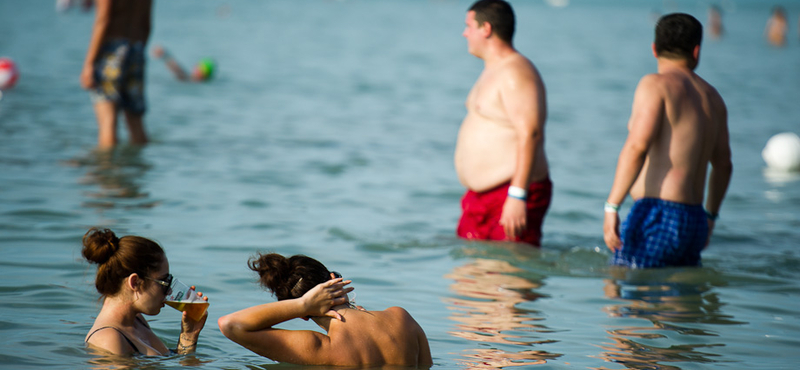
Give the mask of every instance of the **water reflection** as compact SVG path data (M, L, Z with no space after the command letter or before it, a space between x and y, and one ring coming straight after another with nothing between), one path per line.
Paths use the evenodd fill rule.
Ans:
M718 335L711 325L737 325L744 324L721 312L724 305L714 288L725 284L713 271L706 269L668 269L634 270L615 268L612 272L612 278L605 280L605 296L621 302L604 307L609 316L617 318L635 318L649 320L650 326L625 326L608 330L610 342L599 345L605 351L599 356L604 360L621 364L632 369L680 369L674 363L714 363L718 356L711 349L725 344L712 342Z
M198 367L210 364L214 362L213 360L200 358L196 354L182 355L175 354L163 357L138 355L130 356L113 355L101 350L96 350L88 347L86 350L91 357L86 361L86 368L94 370L148 369L157 369L170 368L179 366L192 367Z
M533 281L520 276L523 271L506 261L483 258L476 258L464 265L457 267L444 277L456 281L450 287L457 297L444 299L452 313L450 319L456 322L455 330L448 332L455 337L479 343L480 347L466 351L458 361L460 365L470 369L502 368L506 367L542 364L561 355L541 350L532 350L532 346L553 342L540 335L551 330L541 323L543 319L538 311L520 308L519 304L534 301L544 296L534 291L542 286L541 281Z
M767 182L773 185L782 185L792 183L800 180L800 172L796 171L786 171L778 170L767 167L763 170L763 174Z
M152 166L141 157L142 148L133 146L125 146L104 150L94 149L83 157L66 162L67 165L86 168L86 173L78 182L93 188L84 192L86 199L83 203L83 207L103 209L119 207L134 208L151 208L159 203L149 199L149 194L142 190L143 177Z

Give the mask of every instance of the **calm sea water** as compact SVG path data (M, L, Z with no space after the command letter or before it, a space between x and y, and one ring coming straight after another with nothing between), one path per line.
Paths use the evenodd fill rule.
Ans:
M221 315L274 298L258 288L244 262L256 251L311 255L354 281L358 303L372 310L397 305L407 308L427 331L437 368L646 369L790 369L800 360L800 180L797 175L774 176L767 172L759 153L772 135L787 131L800 132L800 44L797 25L800 3L784 1L792 24L787 48L767 47L762 33L773 2L721 0L727 32L721 40L706 39L698 72L718 88L728 104L735 174L703 268L632 271L609 269L602 239L602 208L625 134L633 91L640 76L656 70L649 47L656 14L683 10L705 21L708 1L567 1L567 7L554 7L543 1L514 1L519 23L515 45L538 65L548 89L549 111L547 144L555 190L541 249L510 245L465 242L454 237L462 189L453 170L452 155L467 93L483 64L468 54L461 34L468 1L435 0L156 1L152 43L166 46L185 67L208 55L218 60L218 77L206 85L175 82L161 62L151 59L147 72L149 110L145 120L153 142L142 150L124 146L109 154L94 153L96 126L87 94L79 88L78 78L92 24L92 13L56 13L53 1L0 1L0 55L16 59L22 74L17 87L4 93L0 108L0 367L68 369L104 366L84 349L83 340L100 306L92 284L95 270L80 257L80 238L91 225L151 237L165 246L174 275L201 288L211 298L210 316L195 357L132 359L131 368L177 368L186 365L214 369L292 368L255 355L224 338L215 322ZM173 346L179 333L179 312L166 308L149 322L168 345ZM316 329L299 320L282 326L293 329Z

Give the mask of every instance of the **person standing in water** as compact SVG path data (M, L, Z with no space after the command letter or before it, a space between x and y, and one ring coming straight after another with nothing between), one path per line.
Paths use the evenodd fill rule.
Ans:
M628 125L629 134L620 154L612 188L605 204L604 241L613 253L612 264L640 268L675 266L700 266L700 253L707 245L732 175L731 153L725 103L717 90L694 72L699 62L702 26L698 20L687 14L675 13L661 17L656 26L653 53L657 61L658 72L644 76L635 90L632 111ZM635 200L620 234L619 206L628 194ZM702 206L707 175L708 186L705 210Z
M765 30L765 34L767 39L770 44L777 47L781 47L785 46L788 29L788 21L784 8L779 6L773 8L772 14L768 20Z
M338 273L330 271L320 262L307 256L297 255L287 258L277 253L255 255L248 263L249 268L258 273L261 285L274 293L279 301L254 306L221 317L218 321L221 332L231 340L260 355L276 361L305 365L323 365L357 367L397 366L421 368L428 368L433 365L429 345L424 331L404 308L392 307L382 311L367 311L351 303L346 294L354 289L344 287L352 281L344 280ZM309 330L284 330L274 327L279 324L297 318L315 321L326 333Z
M117 120L120 109L124 112L131 143L139 145L147 144L148 139L144 128L143 117L146 109L144 93L145 47L148 41L151 29L151 18L152 0L96 0L96 16L80 79L83 88L89 90L94 108L98 126L98 148L110 148L117 144Z
M724 28L722 18L722 11L719 6L714 4L709 7L708 14L708 21L711 35L713 39L721 39L724 33Z
M457 235L463 238L522 242L537 246L541 245L541 226L552 197L552 184L549 177L549 170L544 148L544 132L546 116L546 95L543 81L536 67L513 47L512 40L515 28L515 19L512 7L503 0L481 0L474 3L467 12L463 35L467 40L469 52L484 61L484 69L469 93L466 102L467 114L463 121L458 134L454 161L459 180L468 189L462 200L462 215L457 228Z
M98 265L95 283L96 288L102 297L102 307L85 339L85 343L90 347L114 354L123 355L137 354L150 356L169 355L172 351L158 338L142 315L157 315L165 304L165 299L170 293L170 286L173 279L165 252L159 245L151 240L137 236L125 236L118 238L112 230L92 228L83 237L82 254L87 261ZM207 312L198 320L194 320L184 311L181 322L181 331L175 351L180 354L194 353L198 342L199 335L205 324L207 317Z

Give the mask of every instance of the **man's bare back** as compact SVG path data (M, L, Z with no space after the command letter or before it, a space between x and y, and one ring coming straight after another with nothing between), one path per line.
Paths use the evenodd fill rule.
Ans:
M634 103L641 106L634 106L629 127L632 133L639 129L652 140L642 169L630 192L632 199L649 197L687 204L702 204L707 168L721 131L726 129L725 107L721 97L713 87L693 72L682 69L668 69L661 73L645 76L641 81L637 90ZM638 128L633 125L650 126L648 122L636 121L646 114L657 114L651 133L646 132L650 127ZM660 106L664 108L650 112Z
M544 101L544 87L538 71L524 56L515 53L506 57L496 65L485 69L471 90L466 101L467 114L459 131L455 154L455 167L461 183L470 190L481 192L510 181L517 170L520 136L520 130L512 121L512 115L527 114L520 112L507 112L512 103L508 100L524 100L536 111L526 113L534 119L538 130L543 130L544 120L546 113ZM531 164L528 182L544 179L548 176L548 165L542 145L538 145ZM523 91L523 94L510 95L512 90Z
M656 36L652 48L657 61L658 73L643 77L635 92L632 112L628 125L629 134L619 156L613 184L604 208L604 242L613 251L612 264L639 268L700 265L700 254L707 244L732 174L732 168L726 108L721 96L712 86L693 72L699 62L702 25L696 18L684 13L673 13L661 17L656 25ZM626 231L621 235L618 209L628 194L636 201L629 212ZM703 208L704 190L708 178L707 199Z

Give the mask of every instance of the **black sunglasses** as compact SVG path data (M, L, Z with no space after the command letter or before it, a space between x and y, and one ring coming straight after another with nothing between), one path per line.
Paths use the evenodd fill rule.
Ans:
M171 287L173 280L173 275L169 273L165 279L166 280L161 280L148 277L145 277L145 278L153 281L161 285L164 293L164 295L169 295L171 291Z

